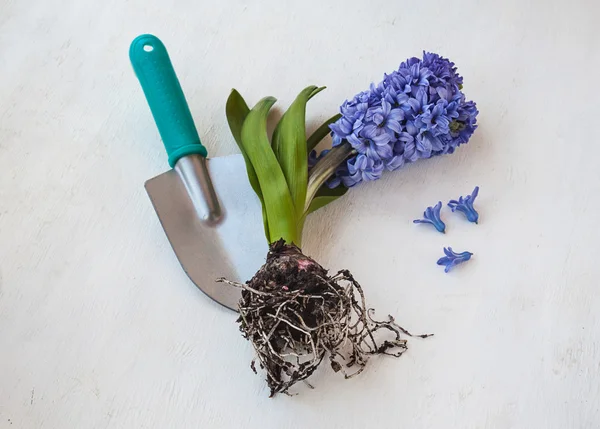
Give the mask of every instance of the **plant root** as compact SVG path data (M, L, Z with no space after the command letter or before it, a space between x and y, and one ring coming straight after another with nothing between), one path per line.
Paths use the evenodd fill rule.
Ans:
M392 316L383 321L374 320L374 310L367 307L363 289L348 270L342 270L332 276L316 262L302 253L298 247L278 241L272 244L265 264L247 284L231 282L225 279L218 280L243 289L239 306L240 316L238 320L243 337L250 341L257 355L250 366L256 374L256 359L265 373L271 397L278 393L288 394L291 386L310 377L326 358L333 371L342 373L347 380L363 372L371 355L386 355L400 357L407 349L407 341L403 336L414 336L397 324ZM381 334L386 334L384 339L375 339ZM425 339L430 334L417 336Z

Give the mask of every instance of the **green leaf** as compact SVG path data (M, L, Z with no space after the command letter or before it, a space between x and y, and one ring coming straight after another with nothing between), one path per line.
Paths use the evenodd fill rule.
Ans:
M241 139L242 145L256 173L263 196L267 216L269 232L269 244L282 238L287 242L300 246L300 238L298 232L294 204L285 177L269 142L266 123L268 114L276 99L272 97L265 97L256 104L248 114L243 124L241 132Z
M248 178L251 186L261 202L264 227L266 238L269 239L269 231L266 210L262 193L256 173L244 148L241 141L241 132L243 124L250 110L245 101L238 91L234 89L231 92L226 104L226 115L231 132L243 156L245 161Z
M321 87L315 87L315 88L308 98L309 101L311 99L326 88L325 86Z
M309 86L299 94L279 121L273 136L273 149L284 174L299 220L304 213L308 176L306 132L305 128L306 106L308 100L324 89L313 86Z
M337 121L337 120L343 116L341 114L337 114L329 119L313 132L307 141L307 153L310 153L331 131L329 125Z
M279 121L275 128L273 133L272 142L276 155L278 154L279 150L279 145L281 142L278 135L279 133L279 127L281 123L281 121ZM313 97L326 88L327 87L319 87L313 86L309 88L314 88L313 92L308 96L308 100L312 99ZM310 152L311 149L307 149L307 153Z
M311 202L306 214L309 214L315 211L336 200L345 194L349 190L345 186L341 185L333 189L328 188L326 185L323 185L317 192L315 196Z

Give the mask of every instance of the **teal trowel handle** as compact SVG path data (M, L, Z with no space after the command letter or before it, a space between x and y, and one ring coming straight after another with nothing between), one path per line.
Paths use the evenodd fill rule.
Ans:
M187 155L196 154L206 157L208 152L201 142L186 100L166 49L162 42L156 37L152 35L142 35L135 38L130 47L130 60L141 85L169 157L169 164L173 168L179 159Z

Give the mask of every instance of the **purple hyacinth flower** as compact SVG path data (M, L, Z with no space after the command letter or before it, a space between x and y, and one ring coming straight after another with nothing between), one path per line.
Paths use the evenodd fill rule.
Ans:
M446 108L449 104L444 100L439 100L435 105L421 116L421 120L433 135L437 136L449 133L450 120ZM458 111L452 113L458 118Z
M470 260L473 255L473 253L466 251L461 253L457 253L453 251L451 247L444 248L445 257L440 258L437 262L438 265L445 265L445 272L448 273L450 269L457 265Z
M386 87L383 91L381 95L383 100L387 101L394 108L400 107L408 101L409 97L406 93L403 92L401 88L399 88L395 85L391 85Z
M404 118L404 114L403 110L396 108L393 109L391 104L387 100L383 99L380 106L375 106L368 109L365 116L366 121L371 122L378 128L381 128L385 132L390 135L392 140L395 140L395 133L401 133L402 129L401 122Z
M383 162L375 160L374 159L363 154L359 154L355 158L351 159L347 162L348 172L349 173L347 177L342 176L341 179L343 184L347 187L351 187L363 181L372 181L380 178L384 168Z
M388 171L393 171L403 167L406 162L404 155L405 151L405 145L406 141L411 141L413 140L412 136L402 132L398 141L393 144L393 156L385 162L385 166ZM406 136L402 135L406 134Z
M400 75L404 77L408 83L410 87L410 92L414 97L420 89L429 86L429 79L432 75L432 72L427 68L422 66L420 60L416 59L416 61L412 60L412 64L406 67L402 67L405 63L401 64L399 71Z
M429 207L425 210L423 215L424 219L413 220L413 223L418 224L430 224L434 226L440 233L445 233L445 225L440 216L440 212L442 207L442 202L440 201L433 207Z
M459 200L449 200L448 205L454 213L456 211L462 212L465 215L469 222L473 222L477 224L479 216L473 205L474 202L478 194L479 188L480 187L476 186L473 192L465 197L459 197Z
M445 86L450 85L456 90L460 89L463 83L463 78L458 74L454 63L439 55L434 53L423 52L423 58L422 65L430 70L432 73L430 80L430 86L436 86L441 85Z
M443 150L443 146L442 142L439 137L429 130L425 130L417 136L416 143L416 149L419 157L423 158L427 158L431 157L433 153Z
M336 188L342 184L347 187L351 187L358 183L351 180L349 177L350 174L348 170L348 161L341 164L336 168L335 172L326 182L327 187L331 189ZM350 186L346 186L347 183Z
M330 129L335 133L335 136L339 136L340 140L345 138L353 132L353 124L354 126L353 118L342 117L335 123L330 125Z
M363 154L374 160L379 161L390 158L393 154L393 150L392 145L387 138L373 135L366 132L357 136L353 134L348 137L348 141L359 154ZM374 139L370 138L374 136Z
M427 91L423 88L419 88L415 96L410 98L406 99L405 103L401 106L405 113L405 117L412 117L416 120L422 113L428 109L429 105L429 99ZM421 125L417 125L417 129L418 127Z
M439 98L436 102L436 104L442 103L444 107L446 117L450 120L454 120L458 119L459 115L458 109L461 103L464 104L465 102L463 94L459 92L454 94L450 91L444 88L439 87L435 89L437 94L438 94Z
M403 94L410 94L411 92L410 79L404 76L398 71L395 71L390 74L384 74L383 86L387 89L394 89L394 93Z
M434 156L453 153L459 145L468 142L477 126L476 119L478 113L475 103L467 101L462 89L462 78L451 61L436 54L424 52L422 58L409 58L396 70L384 75L383 81L371 84L368 90L358 93L350 100L345 101L340 108L341 118L330 125L334 147L343 144L350 144L357 153L371 161L367 167L365 158L353 158L335 173L337 177L330 179L330 184L354 185L364 180L371 180L380 178L380 168L392 171L399 169L409 163ZM366 166L351 173L351 165Z
M463 143L467 143L477 127L477 120L476 118L479 113L474 102L470 101L460 106L457 110L459 115L457 119L451 123L450 129L451 131L451 136L455 138L457 146Z

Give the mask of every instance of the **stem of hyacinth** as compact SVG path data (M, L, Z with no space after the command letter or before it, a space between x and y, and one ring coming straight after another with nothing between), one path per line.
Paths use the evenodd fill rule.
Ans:
M330 152L325 155L311 170L308 179L307 193L306 197L304 210L307 212L313 199L318 191L330 177L334 174L336 169L350 156L356 153L356 152L348 142L345 142L340 145L333 147Z

